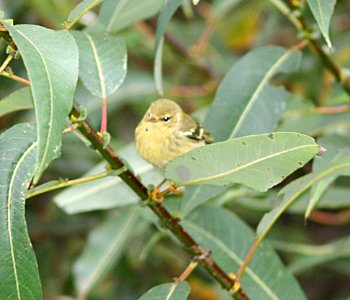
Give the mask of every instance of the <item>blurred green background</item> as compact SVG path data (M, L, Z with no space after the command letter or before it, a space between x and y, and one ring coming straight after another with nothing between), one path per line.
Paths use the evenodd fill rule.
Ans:
M289 20L268 1L253 0L235 1L203 1L191 10L186 5L177 12L168 27L168 36L164 45L163 72L166 97L176 100L190 113L199 112L212 102L218 84L237 59L252 49L266 45L280 45L288 48L298 42L297 32ZM100 211L68 216L51 201L55 193L49 193L27 200L27 220L31 238L38 261L45 299L64 299L63 295L75 295L72 273L72 266L83 250L88 234L106 218L107 212ZM92 292L88 299L136 299L151 287L164 282L179 275L188 263L188 256L176 242L161 234L157 228L141 222L140 227L129 238L128 249L114 268ZM159 1L153 1L153 12L151 18L113 28L113 33L124 38L128 52L128 72L125 82L109 99L109 119L108 130L112 137L112 146L118 150L133 140L134 128L150 103L158 98L153 77L154 47L154 34ZM329 132L348 133L350 122L347 116L319 121L315 124L303 115L304 110L316 106L348 104L349 97L324 69L314 54L305 49L300 70L290 76L279 76L274 79L274 84L283 84L295 95L290 102L280 128L291 128L316 136L322 136ZM285 241L285 244L275 244L285 262L291 262L299 252L293 248L294 243L319 244L350 234L349 220L337 226L330 226L311 221L304 225L303 214L286 214L268 237L273 240ZM336 257L329 263L325 263L298 274L298 278L309 299L346 299L350 292L350 253L340 258ZM5 17L14 19L16 24L35 24L59 30L70 12L79 1L65 0L0 0L0 10L5 11ZM59 178L77 178L92 168L100 158L74 135L66 135L63 142L62 157L54 162L45 173L41 182ZM332 56L344 68L350 67L350 1L338 0L331 24L331 36L334 48ZM222 299L219 287L202 271L197 269L189 279L192 289L190 299ZM100 121L100 101L79 84L75 100L87 108L89 121L98 129ZM251 206L248 201L228 202L227 206L238 214L249 224L255 227L266 209L257 207L255 201ZM0 131L22 121L34 121L33 111L25 111L0 118ZM98 24L94 25L98 17L100 6L84 16L75 28L82 29L86 26L91 30L97 30ZM0 79L0 99L21 85L5 78ZM27 77L22 64L20 59L11 65L15 73ZM4 42L0 41L0 56L3 61L6 56ZM339 185L348 186L349 182L339 180ZM310 12L306 12L307 18L314 24ZM149 242L160 238L156 246Z

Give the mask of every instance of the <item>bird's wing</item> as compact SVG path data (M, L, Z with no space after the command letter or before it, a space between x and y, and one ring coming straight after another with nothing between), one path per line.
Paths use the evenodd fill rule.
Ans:
M205 141L206 143L210 143L214 141L213 137L198 123L194 120L189 116L189 115L185 114L183 116L183 120L182 125L180 129L181 133L188 138L200 141Z

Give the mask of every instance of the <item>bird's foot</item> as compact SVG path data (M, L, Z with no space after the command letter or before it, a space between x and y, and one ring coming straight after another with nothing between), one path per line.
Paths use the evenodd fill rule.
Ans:
M164 197L161 192L160 190L161 189L157 187L153 189L150 195L150 197L152 201L152 202L157 203L162 203L164 199Z
M170 182L169 185L169 190L175 195L181 195L182 192L181 191L173 182Z

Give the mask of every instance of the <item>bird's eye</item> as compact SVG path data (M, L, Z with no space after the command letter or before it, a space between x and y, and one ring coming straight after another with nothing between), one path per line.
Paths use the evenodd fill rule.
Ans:
M172 118L168 116L164 117L161 119L165 122L167 122Z

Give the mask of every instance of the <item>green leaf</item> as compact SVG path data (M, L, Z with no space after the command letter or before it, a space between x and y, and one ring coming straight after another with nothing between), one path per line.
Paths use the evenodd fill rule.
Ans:
M220 185L218 186L227 185L233 183L240 183L258 191L264 191L282 181L287 176L306 163L317 154L319 147L315 142L313 138L296 133L276 133L272 134L255 135L221 142L197 148L167 164L165 168L165 176L180 185L207 184Z
M322 34L326 41L329 48L333 47L332 46L329 36L329 28L331 17L333 13L335 4L336 4L336 0L307 0L309 6L317 22L319 28Z
M269 84L270 79L277 73L283 72L286 73L294 71L298 64L301 53L279 47L270 47L259 48L249 53L239 60L231 69L219 86L212 106L205 120L204 125L214 137L216 141L220 141L236 137L254 134L271 132L275 127L286 104L289 94L281 87L274 87Z
M236 272L241 265L249 249L251 242L254 238L253 231L236 216L232 213L224 209L211 206L201 206L192 212L187 219L182 222L185 228L194 239L199 243L202 248L211 250L213 259L228 273ZM241 279L242 286L247 293L250 299L258 300L273 299L285 299L283 300L305 299L303 293L294 277L287 272L281 261L270 246L266 244L262 244L258 249L246 270Z
M215 197L222 193L225 190L221 187L208 185L205 185L201 186L188 186L185 191L181 206L180 213L179 217L183 218L187 216L193 209L200 205L201 205L206 202L210 199Z
M101 8L100 13L99 20L104 26L109 33L113 33L132 24L142 20L147 19L155 15L159 11L163 4L163 0L145 0L141 1L137 0L105 0Z
M313 165L313 171L317 171L326 167L330 164L335 160L339 159L339 158L350 154L350 137L345 135L332 134L334 135L329 135L324 137L318 138L318 142L321 146L327 150L323 155L314 160Z
M157 285L159 286L154 287L145 294L138 299L140 300L185 300L188 298L190 291L190 287L187 282L181 281L177 283L172 283Z
M96 6L100 4L103 0L83 0L72 10L68 16L67 21L66 27L68 26L69 28L74 24L87 12Z
M154 79L156 88L159 95L163 95L164 93L163 85L162 80L163 76L162 67L162 56L164 40L162 37L161 39L158 46L157 47L155 58L154 67Z
M24 87L13 92L4 98L0 101L0 117L2 117L7 114L18 111L23 110L27 110L32 109L34 108L33 103L33 101L30 92L30 88L26 87Z
M54 199L55 203L69 214L73 214L100 209L109 209L113 207L120 207L138 203L139 198L119 177L113 176L112 176L82 184L71 187L57 195ZM141 181L146 185L151 184L157 185L163 178L159 170L156 169L148 163L141 159L138 155L134 144L130 144L118 153L129 165L135 174L141 177ZM83 176L89 176L103 172L105 168L105 164L101 163ZM97 197L101 201L96 201Z
M125 78L127 69L127 59L126 48L123 39L106 35L76 31L71 31L77 43L79 50L79 58L80 68L79 75L85 87L94 95L105 99L105 98L113 93L123 82Z
M35 126L27 124L19 124L14 126L0 135L0 212L1 216L0 231L0 287L2 299L35 300L42 299L41 286L36 258L28 235L25 217L25 192L33 175L35 163L37 147Z
M350 156L346 156L340 158L324 168L311 173L297 179L292 182L286 186L280 191L280 195L282 195L282 200L279 205L278 205L268 213L264 215L258 226L257 230L257 234L262 238L264 237L284 211L294 203L302 194L319 181L327 178L328 177L346 176L350 176Z
M333 261L342 258L346 258L350 256L350 240L349 236L344 238L338 239L326 244L318 245L301 244L281 241L273 241L273 246L278 250L301 255L302 257L293 260L291 264L288 267L289 271L295 274L299 274L305 271L309 271L313 268Z
M156 32L155 43L155 55L154 74L156 86L157 90L160 95L163 95L162 72L162 58L163 40L163 36L166 30L166 28L172 16L181 4L182 4L182 0L165 0L164 4L162 8L158 19Z
M333 114L324 114L315 112L311 110L307 111L303 109L299 112L288 112L284 115L282 124L278 128L279 131L295 131L306 134L316 136L325 135L331 133L340 132L348 130L350 126L350 113L346 112Z
M227 191L227 198L231 198L224 202L230 201L236 206L241 206L248 209L253 210L265 212L270 210L280 203L279 199L277 199L277 193L272 193L272 190L270 195L264 195L267 196L263 198L258 196L258 194L255 198L253 194L251 197L243 195L242 197L237 191L240 197L237 197L235 191ZM329 188L327 188L320 198L316 205L317 209L337 210L341 208L346 208L350 206L350 201L349 197L350 190L349 188L336 186L331 185ZM294 214L304 214L307 208L309 201L310 197L310 193L306 191L299 197L297 201L293 202L289 208L288 206L287 212ZM216 200L215 204L219 203Z
M135 225L138 219L138 214L136 210L131 208L127 208L116 212L109 215L107 219L101 225L91 232L84 250L81 256L79 257L74 266L74 276L79 294L87 296L90 291L106 274L117 262L125 249L127 240Z
M313 185L311 188L311 193L308 205L305 214L305 219L308 219L312 211L316 206L320 200L322 196L331 183L335 180L335 176L329 176Z
M65 121L72 107L74 94L78 75L78 50L74 40L68 32L64 31L55 31L34 25L22 25L10 26L4 23L10 34L17 46L22 57L30 80L36 115L37 125L38 147L37 162L34 180L35 184L38 180L51 161L59 156L61 147L62 131L65 125Z

